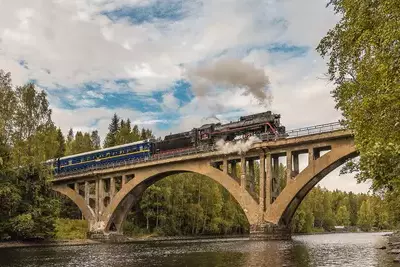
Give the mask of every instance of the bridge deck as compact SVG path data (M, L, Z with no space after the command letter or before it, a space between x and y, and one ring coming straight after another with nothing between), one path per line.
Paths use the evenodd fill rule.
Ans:
M75 179L120 172L156 165L167 164L173 162L204 159L215 159L228 156L214 146L207 150L196 149L180 152L176 154L155 155L151 158L145 159L126 161L116 164L105 165L79 171L62 175L57 175L53 180L54 182ZM348 130L341 128L337 128L338 124L327 124L323 127L317 127L315 126L289 131L290 135L287 138L261 142L253 144L252 148L245 154L248 155L259 153L267 148L269 151L274 150L278 150L282 148L305 145L317 142L322 143L330 140L346 138L352 136L352 133ZM229 154L229 156L234 155L240 156L237 152ZM329 129L331 130L324 131L324 130Z

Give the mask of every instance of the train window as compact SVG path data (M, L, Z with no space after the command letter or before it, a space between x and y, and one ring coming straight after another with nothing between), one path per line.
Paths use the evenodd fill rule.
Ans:
M142 151L143 150L143 146L140 146L140 149L138 150Z
M107 152L106 157L109 157L110 155L110 153L108 153Z

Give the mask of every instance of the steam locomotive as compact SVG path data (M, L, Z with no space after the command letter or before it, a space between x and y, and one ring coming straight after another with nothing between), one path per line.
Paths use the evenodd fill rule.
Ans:
M253 135L257 136L262 140L267 140L286 137L285 132L285 127L280 124L280 114L274 114L270 111L266 112L240 117L239 121L231 122L226 124L216 123L206 124L198 128L194 128L190 131L165 136L164 140L160 140L148 139L136 142L112 147L49 160L45 163L52 166L55 174L66 173L79 170L136 159L137 160L150 158L154 156L166 154L173 154L183 150L202 148L206 148L213 145L219 140L232 141L239 137L241 137L245 139Z
M198 128L194 128L190 131L174 134L166 135L163 141L158 141L155 146L156 152L189 147L206 147L211 146L219 140L232 141L237 137L241 136L245 138L249 137L251 135L255 135L264 140L275 138L280 138L285 136L285 127L280 125L280 114L274 114L270 111L266 112L240 117L239 121L231 122L226 124L214 123L206 124Z

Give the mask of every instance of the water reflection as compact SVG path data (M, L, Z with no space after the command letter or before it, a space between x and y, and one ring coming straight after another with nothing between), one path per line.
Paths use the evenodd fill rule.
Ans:
M280 242L276 241L272 242L250 241L244 239L232 241L220 240L181 242L175 241L148 243L113 244L58 247L0 249L0 266L24 267L43 266L113 266L117 267L134 266L149 266L204 267L208 266L253 267L298 266L302 267L317 266L360 266L364 267L373 266L384 267L397 266L392 263L392 258L383 251L374 248L385 239L380 234L340 234L334 235L298 236L291 241Z

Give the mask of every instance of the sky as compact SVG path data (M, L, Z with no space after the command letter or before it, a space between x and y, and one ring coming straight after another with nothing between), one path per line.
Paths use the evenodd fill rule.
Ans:
M54 121L66 134L69 128L85 131L98 129L104 139L111 118L114 113L143 127L152 129L156 136L188 130L208 122L210 117L215 116L223 122L236 119L240 116L268 110L281 114L281 123L290 129L337 121L341 117L330 94L334 86L326 78L326 63L315 50L320 40L339 19L323 0L167 0L0 0L0 69L11 72L14 85L32 82L47 92ZM351 175L338 176L339 168L320 182L328 188L357 192L367 192L368 184L357 184ZM243 82L236 79L241 72L247 81Z

